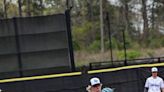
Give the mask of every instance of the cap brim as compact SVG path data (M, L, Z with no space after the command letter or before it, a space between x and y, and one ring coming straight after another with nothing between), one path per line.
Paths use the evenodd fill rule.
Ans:
M100 83L98 83L96 84L90 86L101 85L101 83Z
M157 73L159 71L152 71L152 73Z

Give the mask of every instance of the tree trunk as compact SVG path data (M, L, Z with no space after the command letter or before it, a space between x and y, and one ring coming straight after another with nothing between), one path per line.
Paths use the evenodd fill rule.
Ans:
M27 16L30 17L31 15L31 7L30 9L31 0L26 0L27 8Z
M125 24L125 29L128 33L132 34L131 33L129 29L129 23L130 25L129 20L129 7L127 2L125 2L124 5L124 10L125 22L126 26Z
M39 0L40 4L40 15L43 15L43 0Z
M152 14L151 19L152 29L154 32L155 28L155 19L154 12L155 0L153 0L152 7Z
M148 21L147 14L147 10L146 1L148 0L142 0L142 11L143 23L144 21L143 26L143 34L141 40L145 40L146 37L148 37L148 30L149 32L148 25Z
M101 53L104 53L104 28L103 15L103 0L100 0L100 22L101 36Z
M103 5L102 3L103 7L103 14L104 28L104 36L107 37L108 35L108 28L109 24L108 26L106 18L107 17L108 7L108 1L107 0L103 0Z
M18 5L19 17L22 17L22 4L21 0L18 0Z
M92 21L93 20L93 16L92 3L94 1L90 0L87 0L88 13L88 20Z
M8 17L7 12L7 7L6 0L4 0L3 4L4 2L4 18L7 18Z

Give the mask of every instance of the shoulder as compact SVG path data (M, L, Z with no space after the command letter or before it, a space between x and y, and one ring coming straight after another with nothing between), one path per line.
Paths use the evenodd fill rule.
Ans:
M148 77L146 81L148 82L153 81L153 77Z
M104 89L103 87L102 92L114 92L114 89L107 87L105 88Z
M147 80L152 80L153 78L152 77L148 77Z
M158 80L162 81L164 80L160 77L156 77L158 78Z

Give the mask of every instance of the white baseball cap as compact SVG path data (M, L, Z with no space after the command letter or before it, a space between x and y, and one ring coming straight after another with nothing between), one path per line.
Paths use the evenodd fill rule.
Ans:
M100 79L95 77L93 78L91 78L90 81L91 86L98 84L101 84Z
M158 69L155 67L154 66L151 70L151 72L158 72Z

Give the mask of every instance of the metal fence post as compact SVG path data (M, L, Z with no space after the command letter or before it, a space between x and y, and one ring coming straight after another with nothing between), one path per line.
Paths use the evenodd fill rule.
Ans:
M106 16L106 17L108 28L109 40L110 50L111 60L112 66L114 66L113 61L113 56L112 43L111 31L110 28L111 30L110 26L110 22L109 13L107 11Z
M20 44L20 40L18 30L17 19L15 18L13 18L14 28L15 34L16 48L18 61L18 64L20 77L23 77L22 66L22 60L21 55Z
M123 39L124 51L124 58L125 56L124 64L126 67L127 63L127 57L126 44L125 31L126 30L122 29L123 35Z
M75 68L74 57L73 44L72 39L71 26L71 20L70 13L70 9L68 9L65 11L66 19L67 30L68 40L69 50L70 56L71 66L71 70L74 71L75 71Z

